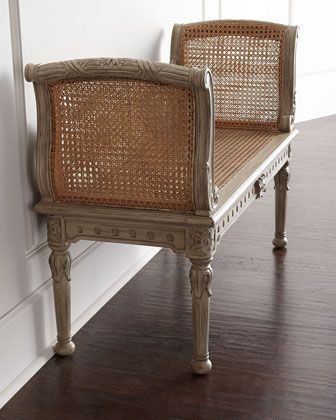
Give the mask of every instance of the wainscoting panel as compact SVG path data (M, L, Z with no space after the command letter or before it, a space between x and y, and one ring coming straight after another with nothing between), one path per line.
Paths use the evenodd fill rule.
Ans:
M52 346L55 342L56 334L56 329L53 304L52 282L50 278L45 284L36 290L8 314L0 319L0 408L34 375L53 354ZM72 327L74 334L110 299L158 252L159 248L106 244L93 244L73 260L72 279Z
M28 62L37 63L87 57L132 57L167 61L169 57L169 45L173 23L202 20L202 0L172 0L168 2L122 0L124 1L94 0L69 1L65 0L2 0L0 4L0 232L0 387L1 403L5 402L52 354L51 345L55 337L55 328L51 281L48 260L49 251L46 242L45 218L33 213L32 206L39 200L35 179L36 106L32 84L24 81L23 68ZM70 250L74 261L73 280L73 308L74 330L78 329L157 252L157 248L131 246L115 244L99 244L82 241L72 246Z

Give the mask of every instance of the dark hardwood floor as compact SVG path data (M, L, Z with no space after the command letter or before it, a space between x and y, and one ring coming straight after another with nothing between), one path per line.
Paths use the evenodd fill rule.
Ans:
M273 251L271 243L274 229L274 194L270 183L266 196L252 205L226 235L220 245L213 264L214 272L210 341L213 370L207 377L193 376L189 367L192 350L190 285L188 279L189 263L182 257L164 249L122 289L75 337L76 353L70 358L53 357L0 412L0 418L13 420L48 419L129 419L336 419L336 145L336 116L298 124L301 133L294 144L287 228L289 242L288 251Z

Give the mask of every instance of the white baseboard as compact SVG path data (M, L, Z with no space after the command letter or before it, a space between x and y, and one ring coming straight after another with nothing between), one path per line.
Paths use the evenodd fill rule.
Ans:
M51 279L0 320L0 408L14 396L22 387L53 355L52 347L55 342L56 335L53 303L52 284ZM74 334L143 267L160 249L146 247L104 243L98 246L93 244L85 259L83 254L79 256L72 270L72 330ZM130 268L129 261L134 261Z

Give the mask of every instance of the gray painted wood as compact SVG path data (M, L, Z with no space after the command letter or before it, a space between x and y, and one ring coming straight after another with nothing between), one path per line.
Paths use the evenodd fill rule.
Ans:
M283 111L283 130L288 132L283 141L248 178L244 179L234 193L228 197L219 191L214 182L214 105L212 79L210 69L192 69L173 64L158 63L144 60L106 58L77 60L38 65L28 64L25 71L26 80L34 82L38 113L37 162L37 178L42 200L34 206L37 212L48 215L48 242L51 249L50 265L53 276L58 339L55 351L63 355L74 352L74 345L71 340L70 297L70 257L68 251L70 244L79 240L107 241L165 247L170 248L175 252L185 253L192 263L190 277L192 289L194 349L192 365L194 372L201 374L209 372L211 368L208 345L209 337L209 307L212 270L210 265L218 244L226 230L232 225L255 199L263 196L267 183L279 172L276 178L277 221L275 246L279 246L279 238L284 239L285 208L286 204L284 184L290 145L297 132L292 130L294 91L294 60L296 28L289 28L287 47L291 58L287 64ZM192 89L195 100L194 174L192 187L195 212L188 213L168 211L65 204L55 202L52 189L49 161L50 145L52 140L50 127L51 115L47 84L62 80L85 80L99 78L129 78L157 82ZM172 62L177 62L179 43L180 26L175 24L172 39Z

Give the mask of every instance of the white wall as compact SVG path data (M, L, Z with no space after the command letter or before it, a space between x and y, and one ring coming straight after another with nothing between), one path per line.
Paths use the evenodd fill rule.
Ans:
M132 0L29 0L0 0L0 235L0 408L52 355L51 345L55 337L55 327L50 276L47 259L49 251L46 245L45 224L43 218L32 212L32 205L37 199L34 177L34 150L36 130L35 102L32 85L23 81L23 66L29 62L45 62L84 57L107 56L138 57L168 61L170 36L173 23L200 20L202 15L202 0L173 0L167 1L145 0L140 2ZM73 261L72 280L73 300L72 317L74 321L73 330L76 331L158 251L154 248L113 244L97 244L83 241L71 247Z
M336 34L335 18L336 14L336 0L320 0L319 2L302 0L204 0L204 19L243 19L266 20L286 24L299 25L299 34L297 56L297 81L296 118L297 122L329 115L336 113L336 58L335 52Z
M51 346L55 332L50 275L47 261L48 251L45 241L45 223L30 209L37 198L34 179L35 105L32 86L23 81L23 65L29 62L40 62L94 56L118 56L141 57L168 61L170 34L173 23L201 20L203 14L204 19L231 18L262 19L286 23L299 24L297 96L297 121L336 113L336 56L333 45L336 38L334 0L322 0L318 3L301 0L197 0L142 1L128 0L19 0L0 0L0 7L0 266L0 407L52 354ZM99 308L153 256L156 250L151 248L109 244L95 244L82 242L72 247L73 265L72 278L74 331L81 327Z
M297 81L297 114L298 120L306 120L336 113L336 56L335 52L336 36L335 15L336 17L336 2L333 0L321 0L317 3L311 1L307 2L303 0L294 0L292 7L292 22L299 25Z

